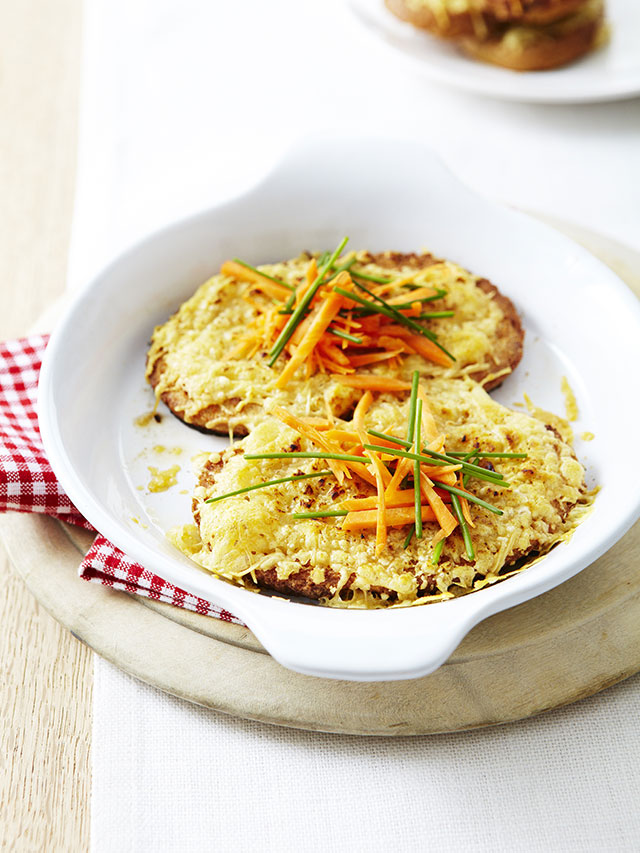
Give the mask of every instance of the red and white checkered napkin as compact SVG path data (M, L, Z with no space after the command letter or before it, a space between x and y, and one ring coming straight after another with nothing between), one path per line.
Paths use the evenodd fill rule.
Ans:
M45 455L39 431L36 408L37 390L42 358L49 336L34 335L29 337L0 344L0 511L40 512L90 530L95 530L72 503L59 484ZM131 560L99 533L80 566L79 573L82 579L99 583L228 621L239 622L233 615L217 606L179 589Z

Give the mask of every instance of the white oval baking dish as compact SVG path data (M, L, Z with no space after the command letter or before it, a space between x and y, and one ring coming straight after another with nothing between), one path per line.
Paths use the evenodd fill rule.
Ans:
M54 471L76 505L95 527L136 561L187 591L219 604L243 619L277 661L299 672L333 678L370 681L420 677L442 664L464 636L481 619L534 597L574 575L610 547L640 515L640 490L627 462L640 416L640 398L635 371L640 363L640 309L636 299L612 272L583 249L539 222L485 200L461 185L429 150L418 144L379 139L324 139L299 143L262 183L238 198L160 231L127 251L82 290L51 337L41 375L39 414L43 440ZM338 610L249 592L205 573L171 546L164 536L168 527L189 521L191 477L187 458L196 451L218 449L224 440L195 432L169 416L147 430L134 426L135 417L152 408L153 395L142 377L149 333L229 257L239 255L251 263L266 262L336 245L346 233L355 249L414 251L425 247L493 280L521 311L527 335L523 363L493 396L511 406L527 392L539 406L562 414L561 376L568 376L582 413L575 434L588 430L596 436L589 444L577 440L577 452L587 467L589 483L601 487L593 511L572 537L530 568L496 585L458 599L417 607L371 611ZM152 446L180 446L180 486L155 496L143 488L148 465L157 463Z

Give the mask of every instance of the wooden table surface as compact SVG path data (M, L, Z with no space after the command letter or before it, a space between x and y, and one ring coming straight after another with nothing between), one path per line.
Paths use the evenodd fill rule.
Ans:
M0 336L4 339L23 335L47 306L63 291L73 203L81 49L81 0L0 0L0 285L1 289ZM0 752L0 848L15 851L84 851L89 847L92 654L61 627L38 605L13 573L3 552L0 556L0 691L2 720Z

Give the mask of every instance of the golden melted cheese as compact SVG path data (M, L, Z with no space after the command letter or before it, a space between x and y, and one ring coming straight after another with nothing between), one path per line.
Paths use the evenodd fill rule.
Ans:
M339 415L351 410L359 398L360 392L341 384L329 375L318 373L305 381L302 369L284 389L274 388L272 382L286 364L282 355L273 368L267 365L268 353L260 352L250 359L228 357L256 316L256 311L244 297L248 285L217 274L208 281L163 325L155 328L147 363L148 379L159 361L163 364L160 382L156 386L156 396L177 389L185 395L184 417L188 421L206 419L201 425L218 432L244 425L251 429L276 405L283 406L296 415L325 415L328 407ZM430 320L428 325L457 360L452 367L446 368L431 363L416 354L403 358L400 369L383 364L368 367L362 372L397 376L408 380L416 368L425 377L459 377L489 369L488 358L505 315L492 297L476 286L477 278L456 264L442 261L417 272L414 277L415 284L446 288L448 295L428 305L427 310L455 310L455 317ZM310 257L304 255L296 259L259 268L266 273L294 285L302 281ZM360 267L372 274L388 276L416 273L411 266L399 266L393 271L369 262L367 252L359 252ZM253 292L250 299L257 301L263 297ZM399 287L398 292L411 294Z
M157 493L166 491L177 484L177 476L180 470L180 465L174 465L167 469L161 470L154 466L148 466L148 469L151 474L151 478L148 485L148 490L153 493Z
M461 535L456 531L446 541L438 567L431 564L433 524L425 523L425 537L403 549L407 528L389 529L388 547L378 558L375 554L375 532L361 534L341 531L341 518L294 520L291 513L334 508L343 498L369 494L372 490L360 482L346 481L341 487L332 476L271 487L208 504L205 499L274 478L324 469L327 465L317 460L281 460L245 461L243 453L311 448L291 430L273 418L256 427L250 436L222 453L203 458L203 476L195 494L194 513L198 526L172 532L172 541L206 570L236 582L249 582L256 570L275 570L278 580L285 580L306 568L315 584L331 581L326 603L338 606L379 606L387 603L408 604L437 600L473 590L503 578L502 570L528 554L544 553L573 530L592 502L585 490L583 469L559 431L560 420L537 410L535 416L511 411L495 402L475 382L434 380L427 389L438 426L449 436L448 448L527 453L527 459L496 460L495 466L512 485L503 491L476 479L469 484L472 492L503 510L502 517L473 506L475 561L468 561ZM380 399L367 415L367 427L383 431L404 430L408 405L389 397ZM351 578L351 592L341 598L340 591ZM565 421L564 436L571 435Z

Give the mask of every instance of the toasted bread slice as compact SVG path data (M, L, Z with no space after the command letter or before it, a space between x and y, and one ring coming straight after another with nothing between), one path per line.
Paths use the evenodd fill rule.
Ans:
M502 24L543 25L557 21L571 14L584 4L584 0L385 0L386 7L399 18L440 38L455 39L464 36L486 39L496 32Z
M295 519L293 513L336 510L343 500L375 494L375 490L356 476L340 484L333 475L275 485L209 503L205 501L253 484L326 469L325 461L304 459L246 460L244 454L315 449L312 444L274 418L268 419L243 440L203 460L193 503L196 530L173 538L176 544L188 542L187 552L199 565L227 579L315 599L337 606L369 606L437 600L477 589L522 568L522 561L544 553L573 530L582 518L591 499L585 494L584 471L573 452L569 425L561 419L536 409L532 414L511 411L495 402L481 387L469 380L435 380L428 386L429 404L438 429L448 435L446 450L527 453L526 459L487 459L482 465L503 474L510 488L501 488L480 479L469 479L468 491L502 511L501 516L470 503L474 560L468 557L459 527L447 537L437 566L433 561L434 537L440 527L434 522L425 522L423 538L405 542L409 527L389 527L386 549L377 554L374 531L345 531L342 517ZM381 397L366 415L366 428L402 436L408 418L408 403Z
M524 24L508 25L496 31L489 38L462 37L459 43L464 52L474 59L518 71L548 70L568 64L588 53L600 44L604 14L603 0L586 0L576 11L560 20L540 26Z
M284 355L270 368L266 349L259 349L250 356L230 357L257 315L256 303L261 294L247 294L248 284L219 274L206 283L162 326L155 328L147 362L147 379L174 414L189 425L208 431L239 436L247 434L275 405L283 406L296 415L349 415L361 393L358 389L344 385L334 374L318 372L307 378L302 367L286 387L279 389L273 386L289 357ZM392 362L360 368L365 374L409 380L415 369L426 378L470 376L489 389L496 386L519 362L522 354L523 329L513 304L485 279L480 279L455 264L438 260L429 254L386 253L375 255L360 251L357 255L359 271L389 277L390 271L400 278L415 274L417 283L427 282L446 290L446 295L428 304L428 311L454 310L454 317L425 321L456 359L450 367L439 366L416 354L399 356ZM303 277L310 258L306 256L264 268L265 272L296 285ZM411 290L398 290L410 296Z

